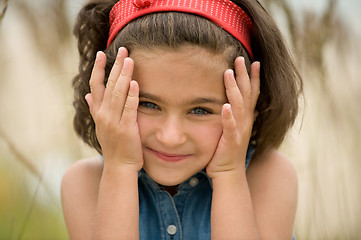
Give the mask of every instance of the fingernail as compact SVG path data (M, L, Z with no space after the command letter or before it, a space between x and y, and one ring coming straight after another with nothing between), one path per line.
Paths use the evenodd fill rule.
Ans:
M226 72L227 75L232 78L234 77L234 71L231 69L227 69Z
M124 60L124 64L128 65L127 66L131 63L132 59L130 57L126 57Z
M230 104L229 103L225 103L223 106L223 113L225 117L229 119L230 118L232 117L232 109Z
M225 103L224 106L225 109L231 109L231 105L229 103Z
M101 53L101 51L98 51L96 55L96 60L98 60Z
M122 47L121 46L118 50L118 51L117 55L120 56L121 50Z
M239 57L239 58L242 64L245 64L245 58L242 56Z

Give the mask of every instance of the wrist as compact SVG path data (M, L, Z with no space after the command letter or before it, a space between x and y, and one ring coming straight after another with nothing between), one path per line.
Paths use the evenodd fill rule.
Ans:
M139 167L133 164L119 163L114 163L104 162L103 171L103 175L107 175L112 176L119 178L121 177L130 178L138 177L138 173L140 169Z
M103 161L104 165L104 169L114 171L126 171L134 172L138 173L139 171L142 167L142 162L141 160L133 159L121 159L120 157L116 156L105 156L104 154Z
M216 192L220 193L218 192L227 193L225 192L231 193L229 192L235 193L239 190L241 186L244 186L244 184L248 185L248 184L245 172L237 171L230 171L228 172L224 172L218 173L214 176L211 179L213 187L214 193Z
M240 165L240 167L232 169L230 169L226 171L209 171L209 169L207 169L207 174L212 180L213 181L215 179L227 179L236 178L243 175L245 176L246 174L246 170L245 166L241 167Z

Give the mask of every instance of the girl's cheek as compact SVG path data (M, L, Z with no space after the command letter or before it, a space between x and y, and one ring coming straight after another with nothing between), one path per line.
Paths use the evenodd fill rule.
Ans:
M153 129L155 127L154 123L152 124L153 121L152 120L150 117L144 114L138 112L137 120L139 131L140 136L142 140L142 142L148 132L150 132L153 125Z
M194 128L192 132L194 133L193 138L198 140L195 141L206 150L207 148L209 152L213 153L216 149L218 145L220 139L222 135L223 128L221 122L216 122L205 124L201 124L197 126L194 126Z
M158 130L162 125L162 122L159 116L154 116L141 113L138 112L137 120L139 131L140 137L143 144L146 142L149 144L150 142L148 141L154 141L155 139L155 135Z

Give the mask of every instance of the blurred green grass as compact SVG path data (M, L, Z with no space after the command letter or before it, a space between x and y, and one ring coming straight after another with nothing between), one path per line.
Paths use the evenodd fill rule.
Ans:
M0 226L0 239L67 239L66 229L64 224L59 196L61 176L69 165L78 159L95 154L76 137L72 129L72 98L71 79L76 74L77 64L77 54L74 40L71 36L71 30L75 9L79 9L82 1L56 0L35 2L19 0L1 1L9 4L0 25ZM290 45L305 81L305 101L297 123L288 136L281 149L293 159L299 178L299 202L295 230L297 239L359 239L361 234L361 177L358 172L361 167L361 150L360 146L361 134L361 83L360 79L361 71L359 65L361 58L360 38L342 20L338 13L337 1L329 0L321 12L316 13L311 10L301 11L285 0L264 0L265 6L273 11ZM5 9L2 4L0 11Z
M59 203L54 201L54 198L46 194L39 193L44 190L41 182L41 178L37 179L29 174L27 169L13 162L9 164L4 161L4 159L16 161L13 157L5 154L0 154L0 174L1 178L0 185L0 239L67 239L67 235Z

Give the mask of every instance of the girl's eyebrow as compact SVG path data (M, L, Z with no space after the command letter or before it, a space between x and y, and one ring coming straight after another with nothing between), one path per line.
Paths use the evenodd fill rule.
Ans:
M213 97L198 97L194 99L192 99L190 100L185 103L185 105L193 105L209 103L212 104L222 105L228 101L221 99ZM139 98L144 98L148 99L161 103L163 103L168 102L159 97L148 93L140 92L139 94Z
M201 97L197 97L199 98L192 99L188 104L190 105L194 105L208 103L213 104L222 105L227 102L225 100L211 97L209 98Z
M162 99L157 96L147 93L141 92L139 94L139 98L145 98L158 102L164 102Z

